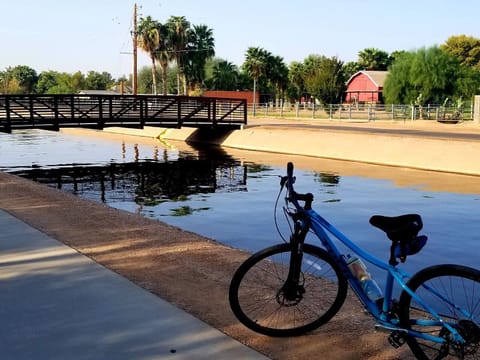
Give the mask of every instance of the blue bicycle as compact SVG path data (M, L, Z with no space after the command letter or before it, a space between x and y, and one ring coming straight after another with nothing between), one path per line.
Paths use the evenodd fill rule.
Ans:
M326 323L339 311L345 300L349 284L365 308L376 320L378 327L391 332L388 342L397 348L406 342L417 359L441 359L445 358L480 359L480 271L466 266L445 264L428 267L412 276L398 267L399 261L405 262L408 256L418 253L426 243L427 236L418 235L423 226L421 217L415 213L393 217L375 215L369 220L372 225L384 231L391 242L389 263L380 260L363 250L312 209L313 194L298 194L294 189L293 163L288 163L286 176L281 178L281 192L286 189L284 212L294 225L289 241L269 247L252 255L238 268L232 279L229 292L230 307L242 324L255 331L270 336L297 336L313 330ZM370 275L361 259L385 271L386 279L383 293ZM312 231L320 240L322 248L305 243L306 234ZM342 254L335 241L341 242L351 251L351 255ZM401 293L397 300L393 294L394 283L400 286Z

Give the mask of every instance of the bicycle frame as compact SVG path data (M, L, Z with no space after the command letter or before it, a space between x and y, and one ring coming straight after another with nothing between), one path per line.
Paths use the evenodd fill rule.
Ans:
M310 228L317 236L325 249L334 259L337 264L339 264L351 287L368 312L376 319L378 325L388 330L399 331L414 337L427 339L436 342L441 343L447 341L442 337L430 335L407 329L401 327L397 318L392 316L393 298L393 288L395 281L403 290L408 292L416 302L432 315L432 320L411 320L412 324L423 326L443 326L451 332L455 341L463 341L463 339L456 329L441 319L440 315L433 309L420 299L418 295L410 290L407 285L405 280L413 277L406 272L388 263L381 260L362 249L315 211L311 209L307 210L303 210L309 219L308 223ZM367 295L363 289L358 279L353 275L348 266L344 256L335 244L329 234L341 242L355 254L370 264L387 272L384 290L384 296L381 308L372 300ZM426 289L441 299L448 302L451 306L458 307L439 294L434 289L428 288ZM470 316L467 312L462 311L466 317Z

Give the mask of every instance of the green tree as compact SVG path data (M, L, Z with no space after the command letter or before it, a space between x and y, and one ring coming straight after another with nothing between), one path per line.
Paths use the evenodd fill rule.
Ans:
M0 94L7 94L8 92L8 87L9 77L7 72L5 71L0 71Z
M87 90L106 90L115 83L110 73L106 72L89 71L85 79L85 86Z
M390 55L390 65L391 65L399 58L407 52L408 51L402 50L395 50L397 51L393 51Z
M1 93L6 94L11 94L15 93L20 92L20 88L18 82L14 77L12 71L13 68L9 67L7 67L4 71L0 72L0 83L1 87L0 88Z
M348 79L358 72L362 70L363 68L363 66L357 62L355 62L351 61L344 64L343 69L346 78Z
M271 53L262 48L258 47L251 47L247 49L245 62L243 63L242 67L245 72L253 81L253 113L255 116L256 106L256 87L258 81L261 76L265 76L267 73L267 69L269 57L271 57Z
M294 102L298 101L301 97L305 95L306 92L304 80L305 76L304 71L304 65L299 62L291 62L289 66L288 76L288 80L287 95L290 101Z
M288 85L288 74L289 70L282 57L278 56L269 56L267 59L267 68L266 75L269 81L275 88L276 92L276 96L277 102L285 97L285 91Z
M345 82L346 82L345 74L343 70L343 62L336 57L328 58L324 56L310 55L304 62L305 70L305 85L307 90L311 95L320 100L322 104L326 105L333 104L337 104L341 102L346 86Z
M157 47L155 51L155 57L159 62L161 70L162 90L163 95L167 95L168 91L168 69L169 63L171 59L171 48L170 39L171 41L170 29L168 26L159 23L158 32L159 30L159 39Z
M208 89L213 90L228 90L232 91L238 89L239 71L236 65L226 60L216 59L217 60L213 65L212 69L211 76L207 78L206 84Z
M189 38L190 22L183 16L173 16L168 19L167 24L169 29L171 49L177 68L177 90L179 95L186 95L187 90L185 74L185 57Z
M139 47L148 54L151 60L152 64L151 72L153 84L153 93L156 94L157 92L157 81L156 77L157 73L156 68L156 52L160 42L160 24L149 16L145 18L140 18L139 24L137 28L138 44Z
M148 66L144 66L139 69L137 79L138 93L141 94L151 94L153 91L153 86L152 68Z
M388 104L401 104L413 102L419 95L412 87L410 83L410 71L412 67L413 60L416 56L414 52L406 52L397 57L397 58L391 67L385 80L383 93L384 101Z
M389 54L385 51L374 48L366 48L363 50L359 51L358 56L358 64L365 70L387 70L391 63Z
M11 69L11 73L12 77L16 80L20 88L21 92L26 93L30 93L34 92L38 79L37 72L32 68L28 66L24 65L19 65Z
M453 36L447 39L446 43L440 46L442 50L457 57L462 65L473 67L480 71L480 39L469 36L463 35L459 35L457 36Z
M82 72L78 71L71 75L71 77L70 84L73 92L76 93L85 88L85 77Z
M20 65L13 67L7 67L4 71L0 72L0 92L7 94L17 94L32 93L35 91L38 78L37 72L32 68L28 66L24 65Z
M205 78L205 69L206 61L214 56L215 54L213 30L204 25L193 25L188 35L189 36L185 62L185 74L187 78L188 87L191 89L199 89L203 85Z
M143 94L149 94L153 92L153 80L151 74L151 66L143 66L138 72L138 78L137 76L138 84L138 93ZM166 71L165 82L165 86L164 86L166 94L177 94L176 82L176 78L177 72L175 67L168 67ZM157 76L161 74L158 74L159 70L157 68Z
M386 103L415 103L421 93L422 104L442 104L445 98L449 98L454 100L461 97L468 98L475 94L479 88L478 72L461 64L457 58L436 46L420 49L414 52L407 52L400 56L391 67L384 85L384 97Z
M60 72L49 70L40 73L37 85L37 92L43 94L69 94L74 92L72 85L72 75L64 72Z

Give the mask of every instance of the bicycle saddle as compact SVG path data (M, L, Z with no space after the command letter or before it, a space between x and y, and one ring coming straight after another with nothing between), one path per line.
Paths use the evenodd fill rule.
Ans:
M420 215L416 214L407 214L405 215L392 217L377 215L372 216L369 220L370 224L384 231L387 235L390 240L395 241L400 241L413 238L413 237L417 236L418 232L422 229L423 223Z
M370 224L384 231L392 242L390 249L390 256L389 263L392 265L398 265L396 258L399 258L402 262L406 261L407 255L412 255L418 253L424 246L427 240L427 236L417 236L419 231L423 228L423 223L420 215L416 214L407 214L402 216L391 217L379 215L375 215L370 218Z

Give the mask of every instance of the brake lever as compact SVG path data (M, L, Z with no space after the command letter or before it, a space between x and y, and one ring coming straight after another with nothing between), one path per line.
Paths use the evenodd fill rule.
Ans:
M281 178L280 182L280 186L282 187L286 184L288 180L288 176L281 176L279 175L280 179ZM292 184L295 183L296 178L294 175L292 178Z

